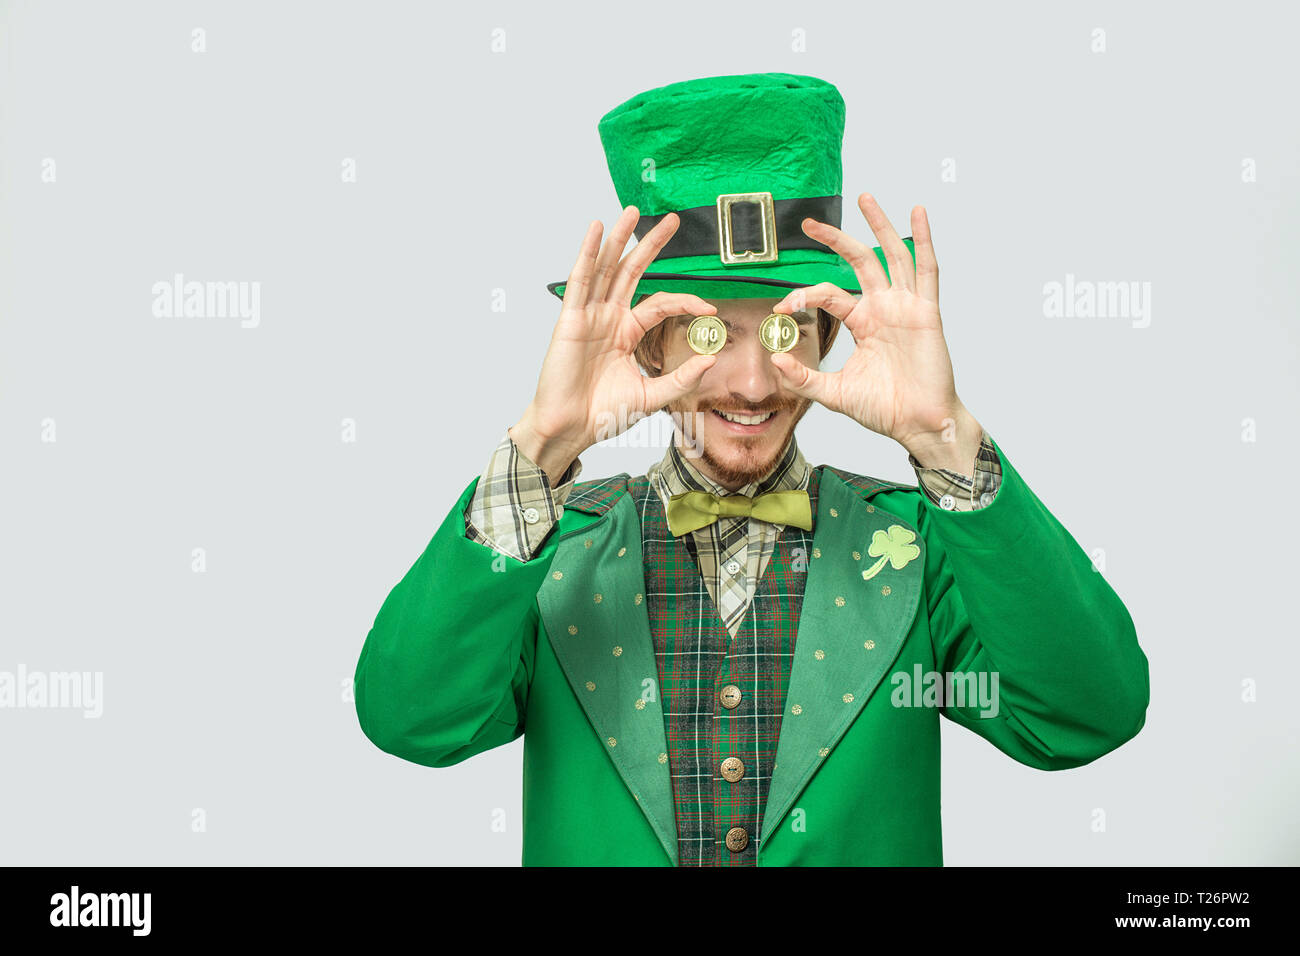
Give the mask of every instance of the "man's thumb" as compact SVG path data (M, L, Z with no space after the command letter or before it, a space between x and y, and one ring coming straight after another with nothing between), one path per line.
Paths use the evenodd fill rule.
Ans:
M647 407L653 411L660 410L669 403L680 398L697 387L702 377L716 361L716 355L696 355L675 369L671 373L647 380L646 387Z
M826 374L807 366L785 353L773 353L771 360L781 377L783 385L792 392L801 397L820 402L824 401Z

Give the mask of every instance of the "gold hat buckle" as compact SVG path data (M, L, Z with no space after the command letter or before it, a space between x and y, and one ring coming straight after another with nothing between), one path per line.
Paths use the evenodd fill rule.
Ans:
M753 192L751 193L721 194L717 196L718 226L720 241L720 259L723 264L739 264L778 261L774 207L771 192ZM760 209L764 241L763 248L758 251L748 250L738 253L732 250L733 237L731 217L733 205L740 202L757 203Z

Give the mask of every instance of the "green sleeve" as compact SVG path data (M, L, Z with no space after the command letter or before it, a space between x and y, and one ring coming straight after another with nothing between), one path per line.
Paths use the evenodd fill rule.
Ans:
M551 534L531 561L523 562L467 538L463 513L480 479L473 479L421 555L386 598L365 641L355 673L355 704L362 731L381 750L426 766L447 767L522 735L539 627L536 595L557 549L558 533Z
M922 504L919 529L927 545L926 594L936 661L941 672L985 674L988 688L997 673L997 715L981 717L984 708L974 699L959 707L950 699L943 712L949 719L976 732L1015 760L1038 769L1053 770L1082 766L1132 739L1144 725L1149 696L1148 660L1139 646L1131 614L1079 545L1026 485L999 447L1004 482L988 507L972 512L945 511L926 499Z

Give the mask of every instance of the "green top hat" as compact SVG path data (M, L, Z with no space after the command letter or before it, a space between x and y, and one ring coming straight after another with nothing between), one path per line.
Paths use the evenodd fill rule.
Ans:
M639 94L605 114L598 127L609 170L622 206L635 205L641 214L634 231L639 240L671 211L680 216L680 226L638 282L633 301L657 291L685 292L714 299L782 297L791 289L828 281L853 294L861 293L853 268L829 247L805 235L800 224L807 217L841 227L842 147L845 101L833 84L815 77L781 72L707 77L675 83ZM567 279L549 283L547 289L562 299ZM877 247L877 256L884 267L884 253Z

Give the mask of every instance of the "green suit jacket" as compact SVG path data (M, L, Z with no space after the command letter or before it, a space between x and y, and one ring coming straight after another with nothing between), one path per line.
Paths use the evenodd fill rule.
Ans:
M939 713L972 730L1022 764L1049 771L1082 766L1123 744L1142 728L1149 699L1148 666L1126 608L1074 539L1029 489L999 446L1003 481L991 505L973 512L944 511L913 486L878 481L822 466L813 544L774 768L762 821L757 865L942 865ZM354 679L357 714L365 736L387 753L430 767L447 767L523 735L523 865L676 865L677 841L656 664L645 606L639 518L631 498L611 479L611 493L568 508L536 557L522 563L466 538L463 515L478 478L462 494L424 551L383 603L362 650ZM945 674L997 688L997 714L970 694L963 703L934 692Z

